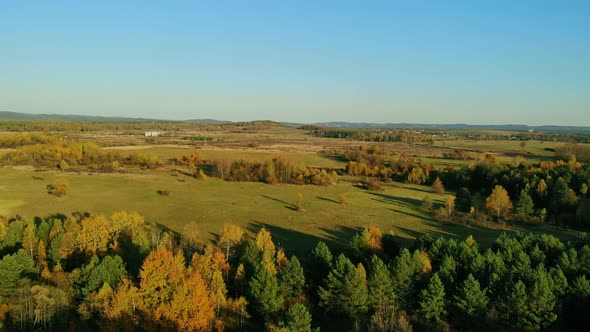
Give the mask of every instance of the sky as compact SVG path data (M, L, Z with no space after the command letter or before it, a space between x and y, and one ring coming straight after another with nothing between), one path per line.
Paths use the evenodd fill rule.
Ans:
M305 123L321 121L557 125L590 126L590 1L497 0L443 1L278 1L0 1L0 111L140 117L167 119L196 119L209 118L238 121L261 119Z

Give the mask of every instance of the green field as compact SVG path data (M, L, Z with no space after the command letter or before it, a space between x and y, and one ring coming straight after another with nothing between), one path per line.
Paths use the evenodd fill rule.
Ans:
M555 142L537 141L533 140L529 141L507 140L493 141L495 140L449 140L447 141L444 140L435 142L434 146L444 147L454 149L464 149L474 151L483 152L515 154L521 153L529 156L546 157L553 157L555 156L554 152L547 149L553 149L564 145L564 143ZM521 143L524 143L524 147L521 147Z
M336 168L344 168L345 162L323 157L319 154L314 152L280 151L264 150L246 149L231 149L209 148L198 148L199 154L203 160L228 160L232 161L237 160L242 160L254 162L264 162L280 156L286 158L295 162L299 162L311 167ZM155 146L145 146L139 147L129 146L106 148L109 150L121 151L127 153L137 152L156 156L163 160L173 159L183 155L192 154L195 149L193 146Z
M472 235L484 245L489 245L502 230L445 223L434 220L419 207L424 196L430 194L435 200L435 204L441 204L439 196L431 195L429 187L394 183L382 192L372 192L356 187L354 181L344 181L328 187L287 185L271 185L260 183L244 183L227 182L217 179L198 180L181 175L173 176L170 170L143 171L139 173L115 174L80 174L49 171L40 172L27 168L1 168L0 173L0 213L7 215L19 214L28 217L44 217L54 214L69 215L74 212L84 212L109 214L119 210L137 211L145 216L148 221L158 223L180 234L188 223L198 224L203 240L213 239L223 223L233 223L245 227L251 234L263 226L270 228L277 244L293 251L307 250L314 246L320 238L336 248L344 246L352 236L364 226L375 223L385 231L393 231L402 244L409 244L409 240L423 234L443 235L460 239ZM70 194L60 199L46 193L46 186L59 177L67 178L71 183ZM573 238L575 232L561 230L547 226L529 226L523 231L540 231L552 233L565 240ZM298 192L304 196L304 212L295 212L294 205ZM338 195L344 195L347 202L343 205L338 203ZM168 196L157 194L158 189L171 192Z

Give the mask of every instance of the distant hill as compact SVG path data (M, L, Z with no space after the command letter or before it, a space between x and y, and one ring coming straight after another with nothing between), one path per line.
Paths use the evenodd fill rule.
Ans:
M428 129L451 130L471 129L478 130L496 130L519 131L526 131L531 130L538 131L563 132L590 133L590 127L578 126L556 126L552 125L538 126L532 126L515 124L497 125L480 125L458 124L424 124L402 123L361 123L339 122L323 122L314 124L320 126L343 128L385 128L408 129Z
M61 121L84 122L172 122L168 120L142 118L116 117L97 116L79 115L44 114L35 114L23 113L4 111L0 111L0 119L7 120L42 120Z
M590 133L590 127L580 126L557 126L553 125L537 126L532 126L515 124L497 125L480 125L458 124L425 124L403 123L382 123L330 122L312 123L312 125L341 128L377 128L410 129L416 130L423 129L454 130L494 130L525 131L532 130L536 131L578 133ZM144 118L116 117L77 115L45 114L34 114L4 111L0 111L0 120L44 120L61 121L84 122L176 122L195 123L224 124L233 123L235 122L212 119L192 119L176 121L172 120ZM281 122L282 125L294 127L298 127L310 123L303 123Z
M217 124L223 124L234 123L231 121L227 121L211 119L190 119L188 120L182 120L182 122L189 123L198 123Z

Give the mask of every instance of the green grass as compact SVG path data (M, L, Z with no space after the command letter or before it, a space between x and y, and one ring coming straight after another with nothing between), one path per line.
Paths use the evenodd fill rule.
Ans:
M291 152L245 149L214 149L202 148L198 150L202 159L207 160L243 160L257 162L263 162L281 156L296 162L301 162L308 166L334 168L343 168L346 164L343 162L324 157L318 153L312 152ZM166 160L178 157L181 155L191 154L194 150L193 146L179 147L172 147L168 146L162 147L156 145L149 147L134 148L133 146L112 148L111 149L121 151L127 153L139 152L145 154L158 156L161 159Z
M25 202L21 200L0 200L0 214L5 214L9 213L12 209L16 208L25 204Z
M436 221L419 208L423 197L430 194L436 205L441 203L441 197L432 194L428 187L395 183L382 192L370 192L356 187L354 183L344 181L329 187L286 185L269 185L261 183L231 183L216 179L198 180L181 175L173 176L167 170L147 171L136 174L96 174L92 175L54 172L36 172L29 169L1 168L0 181L4 187L0 192L0 212L4 214L18 214L29 217L39 216L44 217L58 213L68 215L74 212L85 212L110 214L119 210L137 211L145 216L148 221L159 223L176 232L182 232L187 223L198 223L203 239L212 239L224 223L240 224L254 234L262 225L270 229L277 244L293 251L309 250L321 239L333 247L344 247L352 236L364 226L375 223L385 231L393 231L402 244L409 245L411 239L425 233L463 239L471 234L484 246L488 245L503 231L494 229L467 226ZM59 198L47 194L45 186L59 177L67 178L71 183L71 189L67 197ZM576 233L544 226L528 227L524 231L551 232L563 239L571 239ZM298 192L303 195L305 212L298 212L293 209ZM347 202L343 205L338 203L338 195L345 195ZM158 195L157 190L165 190L170 192L169 196Z
M509 140L495 141L491 140L487 141L477 140L450 140L448 141L435 141L434 146L440 146L450 148L465 149L469 149L483 152L506 153L518 153L525 152L530 155L541 157L554 157L555 155L553 151L544 150L548 148L553 149L564 145L564 142L551 142L537 141L533 140L524 142L525 144L524 148L520 146L521 141L513 140Z

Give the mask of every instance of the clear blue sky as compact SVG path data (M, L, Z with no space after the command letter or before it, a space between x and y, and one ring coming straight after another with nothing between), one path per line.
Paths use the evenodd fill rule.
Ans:
M136 116L174 119L209 118L228 120L267 119L298 122L341 121L493 124L521 123L528 124L590 125L590 1L502 1L498 0L440 1L186 1L0 1L0 110L20 112Z

